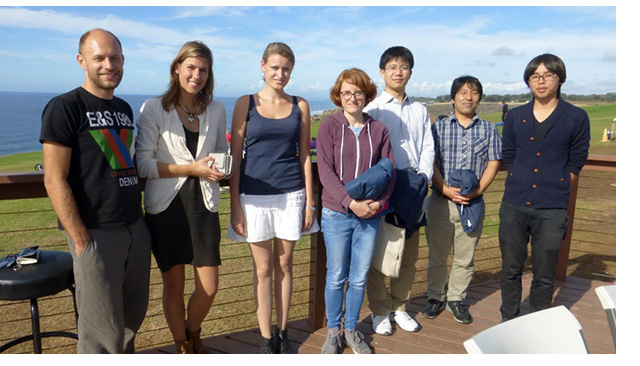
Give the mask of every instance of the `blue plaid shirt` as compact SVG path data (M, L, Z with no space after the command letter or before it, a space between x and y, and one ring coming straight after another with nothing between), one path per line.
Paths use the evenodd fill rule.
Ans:
M475 172L479 181L490 160L502 160L502 141L495 124L482 119L475 115L470 125L466 128L459 124L454 112L450 116L436 121L432 126L432 133L435 145L435 161L444 179L444 182L448 185L450 172L457 169L469 169Z

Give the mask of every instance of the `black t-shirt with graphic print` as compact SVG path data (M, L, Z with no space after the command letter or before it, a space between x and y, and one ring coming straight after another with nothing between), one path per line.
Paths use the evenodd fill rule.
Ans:
M43 112L40 142L47 141L55 142L72 149L70 168L67 180L72 190L82 219L87 228L104 228L114 225L132 224L141 217L141 193L134 158L134 127L132 110L128 103L118 97L108 100L99 98L80 87L56 97L48 103Z

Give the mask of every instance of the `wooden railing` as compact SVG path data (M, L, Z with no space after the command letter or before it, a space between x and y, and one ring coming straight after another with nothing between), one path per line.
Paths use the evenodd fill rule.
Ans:
M567 271L569 260L575 215L576 206L579 187L579 176L572 182L570 199L568 208L569 214L569 221L566 236L562 243L560 250L558 263L556 267L556 279L561 280L565 280L567 275ZM589 170L615 172L616 164L616 160L615 156L590 156L584 169Z
M308 245L301 245L294 262L296 266L308 266L308 269L299 268L300 275L294 280L303 287L298 289L297 307L308 307L299 309L297 318L303 318L306 312L310 326L317 329L325 326L324 285L326 273L326 257L322 233L310 235ZM483 235L477 250L476 261L476 278L494 278L500 269L499 250L497 243L497 229L498 224L497 211L504 186L505 173L501 172L485 196L487 204L487 217L485 221L485 232L493 232ZM242 264L235 266L246 268L241 271L236 268L221 270L221 277L226 277L221 282L221 289L213 307L224 306L236 309L241 308L244 315L251 313L252 300L248 298L236 299L239 286L250 288L250 255L245 253L236 256L232 255L229 261L241 260ZM42 172L23 172L19 173L0 173L0 200L16 200L47 197ZM559 280L566 279L571 249L577 197L580 189L591 189L587 187L579 187L577 180L573 185L569 209L570 217L569 230L561 249L560 259L556 271ZM614 156L590 156L584 170L613 172L613 183L615 183L616 160ZM156 337L159 331L167 333L161 313L161 306L156 306L159 310L147 314L148 318L160 319L157 321L148 321L149 325L143 324L139 338L144 338L145 331L150 339ZM414 287L414 294L424 293L424 283L426 276L426 259L428 255L426 247L426 240L422 234L418 273ZM317 169L314 163L314 189L315 201L320 209L322 188L318 179ZM210 316L216 319L227 319L236 316L231 310L222 310ZM152 283L151 302L160 303L159 288L161 283ZM224 245L235 252L237 248L244 248L242 244L225 241ZM55 230L52 223L46 228L18 230L23 231ZM227 333L239 328L225 329L214 330L209 333ZM221 219L223 234L227 229L223 219ZM150 342L147 347L158 346L158 342ZM3 230L0 223L0 234L6 234ZM225 296L220 293L226 290L229 294ZM615 229L612 234L615 247ZM0 251L0 256L10 254ZM320 220L319 209L316 214ZM250 327L243 324L240 328ZM220 215L228 215L227 211ZM581 226L596 226L590 224ZM308 301L301 298L308 297ZM241 307L238 302L243 302ZM10 248L16 250L20 248Z

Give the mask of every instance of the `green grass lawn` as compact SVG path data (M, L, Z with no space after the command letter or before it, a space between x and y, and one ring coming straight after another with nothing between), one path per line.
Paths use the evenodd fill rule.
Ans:
M0 157L0 172L30 172L35 170L35 164L42 164L43 160L43 156L42 151L34 151L36 152L31 152L1 156Z

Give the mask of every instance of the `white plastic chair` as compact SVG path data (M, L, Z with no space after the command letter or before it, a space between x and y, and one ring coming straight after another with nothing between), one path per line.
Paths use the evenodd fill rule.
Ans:
M525 315L499 324L483 331L465 341L464 346L469 354L483 353L490 354L584 354L588 353L587 345L582 334L582 327L573 314L565 306L558 306Z
M595 291L598 297L607 316L615 348L616 344L616 285L609 285L605 286L601 286L595 289Z

